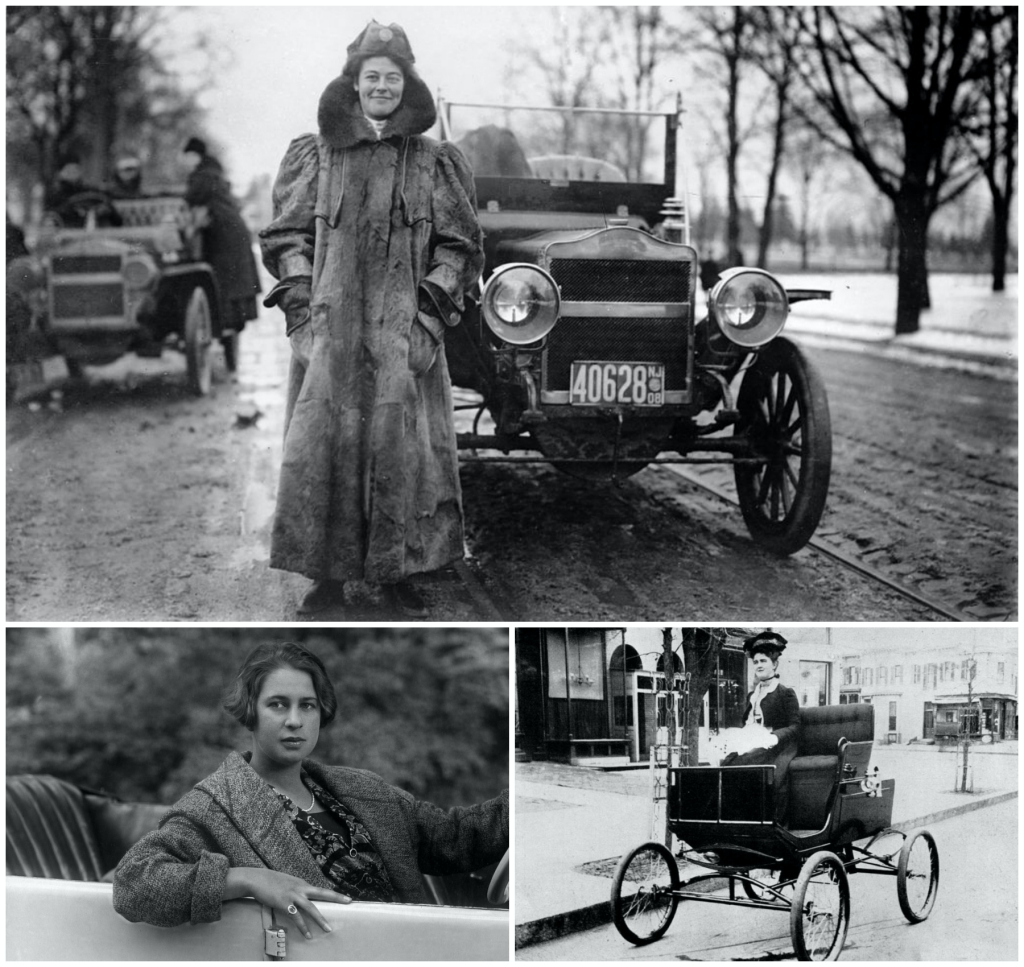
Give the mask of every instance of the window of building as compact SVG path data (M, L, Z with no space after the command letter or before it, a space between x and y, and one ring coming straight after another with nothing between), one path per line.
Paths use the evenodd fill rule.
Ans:
M822 706L828 704L830 663L814 661L799 661L799 681L798 696L801 706L810 707Z
M604 700L604 643L603 634L600 630L584 629L570 629L566 642L566 632L559 629L548 629L547 652L549 679L548 697L565 700L567 695L573 699Z
M889 720L888 731L892 732L896 731L897 725L897 703L894 701L889 701Z
M612 699L613 726L624 727L633 725L633 713L631 679L631 672L642 670L641 658L633 647L623 644L616 648L609 661L609 689Z
M968 676L968 659L963 659L961 665L960 676L961 680L967 680Z
M1003 683L1005 678L1005 662L997 662L997 682Z
M863 671L864 679L864 685L868 687L873 686L873 670L869 668L865 668Z
M883 666L879 666L878 671L878 686L886 685L888 680L888 672L887 668Z
M893 667L892 672L892 680L893 684L902 684L903 678L902 679L903 672L901 664Z
M853 682L852 672L853 672L852 666L846 666L843 668L842 681L843 686L850 686Z
M841 693L839 701L840 704L859 704L859 695L856 693Z
M918 685L921 681L921 666L916 664L913 667L913 683Z

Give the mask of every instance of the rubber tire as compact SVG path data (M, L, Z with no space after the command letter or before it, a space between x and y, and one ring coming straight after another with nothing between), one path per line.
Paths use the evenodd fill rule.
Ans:
M630 897L623 898L622 889L629 868L635 859L642 854L653 852L665 862L669 875L671 890L679 890L680 882L677 864L671 853L663 844L653 841L642 844L623 856L618 865L612 883L610 904L613 922L623 938L637 946L648 944L657 940L664 935L673 920L679 901L677 896L670 896L668 913L663 922L654 930L648 934L642 935L635 932L628 924L626 920L624 904Z
M208 297L202 286L197 286L191 293L186 307L184 325L185 351L187 367L187 381L190 392L201 397L209 394L212 384L212 360L210 350L212 342L212 318Z
M493 874L488 887L487 896L488 902L494 905L500 905L508 903L509 869L509 850L507 849Z
M737 400L740 417L735 430L736 436L750 432L756 443L759 436L771 462L765 467L735 464L734 471L739 501L744 520L755 542L777 555L789 555L800 549L810 540L823 514L828 493L832 458L832 439L829 406L823 381L816 368L796 345L784 337L779 337L758 351L756 361L744 375ZM776 376L786 380L789 388L785 398L793 400L801 412L799 472L789 511L782 516L771 508L772 493L782 488L777 483L789 479L784 470L793 472L783 446L795 436L792 421L787 421L787 436L767 425L760 403L767 397L769 381L775 391ZM770 474L771 488L762 495L765 484L762 479Z
M843 947L849 926L850 906L850 891L847 873L839 857L827 850L822 850L815 853L804 862L797 880L790 909L791 937L797 959L803 961L822 959L829 961L838 959ZM827 957L823 958L811 958L805 943L803 924L803 911L807 890L813 876L821 865L832 866L837 872L840 898L841 924L835 935Z
M939 855L933 836L926 830L917 830L907 835L900 852L897 876L897 893L901 911L910 923L920 923L927 919L934 905L939 885ZM919 839L924 839L929 845L929 850L932 860L932 877L929 886L929 894L922 912L912 909L907 889L907 869L913 845Z

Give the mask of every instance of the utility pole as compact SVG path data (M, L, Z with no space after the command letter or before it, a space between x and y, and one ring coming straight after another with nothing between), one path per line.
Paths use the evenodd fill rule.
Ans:
M967 660L968 680L968 696L966 722L967 726L963 736L963 757L961 783L961 792L967 793L968 773L968 762L973 710L973 683L976 673L976 658L972 654Z

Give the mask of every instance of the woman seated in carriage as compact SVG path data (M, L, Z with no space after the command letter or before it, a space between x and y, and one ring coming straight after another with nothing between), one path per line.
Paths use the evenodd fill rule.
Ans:
M796 691L781 684L778 668L780 657L786 646L786 639L774 632L763 632L745 640L744 649L753 662L755 686L749 695L744 717L745 728L760 726L764 731L756 731L762 746L740 754L732 752L722 760L722 766L741 765L775 765L774 784L777 823L785 825L789 795L788 769L797 752L801 723L800 708Z

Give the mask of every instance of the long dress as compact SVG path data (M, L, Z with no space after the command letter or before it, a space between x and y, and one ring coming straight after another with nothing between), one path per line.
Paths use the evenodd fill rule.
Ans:
M233 197L219 161L205 156L188 178L185 200L192 207L206 207L210 219L203 231L203 258L212 265L217 283L220 316L223 329L240 332L247 320L258 317L256 297L261 290L252 243L252 238Z
M797 752L801 722L799 702L795 690L780 685L761 699L762 724L773 731L779 743L770 749L759 749L740 755L730 755L723 760L722 765L755 765L770 764L775 766L774 782L776 818L782 825L786 822L789 799L788 769ZM753 716L752 691L748 697L744 720Z

